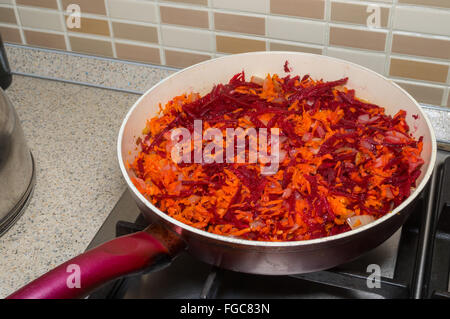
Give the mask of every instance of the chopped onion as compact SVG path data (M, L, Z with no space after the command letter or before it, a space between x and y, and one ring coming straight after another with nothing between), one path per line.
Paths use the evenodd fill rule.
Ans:
M273 103L277 103L280 104L285 102L286 100L286 99L282 97L278 97L272 100Z
M276 92L281 92L282 90L282 88L279 82L275 80L274 82L273 80L274 90Z
M364 124L368 123L370 118L369 114L363 114L359 116L357 120L358 123Z
M424 162L422 159L416 160L418 161L414 161L410 159L409 160L408 165L409 163L408 171L410 174L414 171L420 166L425 163Z
M163 135L164 138L168 140L171 140L171 131L167 131L169 132L165 132Z
M167 153L171 153L173 145L174 145L172 141L168 141L166 144L166 147L165 148Z
M282 198L288 198L290 197L292 193L292 189L290 188L286 188L283 193L282 196Z
M273 85L272 79L270 78L266 78L263 82L263 91L267 91L269 89L269 85L271 85L268 83L272 82Z
M374 162L374 166L375 168L379 168L383 166L384 166L383 159L383 157L381 156L377 158L376 158Z
M325 131L322 126L322 125L319 124L316 130L316 131L320 138L323 138L324 137L326 132Z
M192 102L196 101L200 99L200 94L198 93L192 93Z
M385 142L393 144L399 144L403 143L409 139L409 137L402 133L395 131L390 131L386 132L386 137L384 138Z
M175 187L173 191L176 193L178 193L182 191L182 183L178 183Z
M298 150L294 148L293 148L289 150L289 154L291 157L295 157L298 152Z
M365 148L369 150L371 150L373 146L371 143L369 143L366 139L362 139L364 140L361 140L360 145Z
M369 114L363 114L358 117L357 122L361 124L370 124L378 120L380 117L381 116L377 115L371 118Z
M285 150L281 150L279 153L279 163L282 163L286 157L287 153Z
M302 137L302 141L304 142L308 142L311 141L312 137L312 134L310 132L306 132Z
M353 148L349 147L342 147L337 149L336 148L335 153L339 153L343 152L352 151L352 153L358 152L357 151L357 150Z
M189 197L189 201L192 205L193 204L197 203L200 199L201 197L197 195L193 195Z
M267 225L262 221L260 220L255 220L251 222L250 221L249 225L251 229L259 227L263 227Z
M369 124L374 122L378 120L380 117L381 116L377 115L369 119L368 124L369 122Z
M315 155L319 152L320 148L314 148L310 147L309 149L311 153Z
M361 215L357 216L354 216L347 218L346 222L352 229L356 229L357 228L368 224L374 221L375 219L373 216L369 215Z
M386 187L385 189L386 193L386 197L390 199L393 199L394 197L394 196L390 187Z
M353 163L345 161L343 165L344 165L345 168L349 169L353 169L355 166Z
M135 180L139 185L142 189L146 189L147 185L143 179L139 178L135 178Z
M264 82L264 79L261 78L256 76L252 76L250 82L257 84L262 86Z

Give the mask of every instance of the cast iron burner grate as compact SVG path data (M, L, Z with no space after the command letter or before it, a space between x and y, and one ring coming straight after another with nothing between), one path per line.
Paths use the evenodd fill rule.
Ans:
M369 288L367 284L369 273L362 272L355 261L329 270L312 273L287 276L261 276L242 274L213 267L212 266L204 277L201 288L195 297L209 299L230 297L224 291L247 289L240 283L246 280L253 281L275 281L286 282L285 287L291 287L299 283L313 285L317 289L338 289L340 296L351 298L358 296L374 296L378 298L450 298L449 288L450 256L450 157L438 166L428 186L420 196L416 208L402 228L397 250L397 256L392 277L382 276L379 281L380 288ZM90 298L124 298L130 288L129 281L136 277L126 277L108 284L91 294ZM120 236L143 230L148 224L140 214L134 223L119 221L116 225L116 236ZM280 291L276 298L284 298L283 291Z

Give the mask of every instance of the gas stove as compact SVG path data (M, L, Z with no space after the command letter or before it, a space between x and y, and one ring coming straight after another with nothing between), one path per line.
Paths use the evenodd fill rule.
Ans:
M450 258L450 152L439 149L436 168L428 185L421 195L415 210L401 229L381 245L354 261L329 270L311 273L286 276L268 276L244 274L221 269L204 263L185 253L173 260L166 268L148 273L135 274L109 283L98 289L88 297L93 299L142 298L218 299L237 298L410 298L450 298L449 286ZM88 247L90 249L112 238L144 229L149 224L141 214L129 192L125 191L108 217Z

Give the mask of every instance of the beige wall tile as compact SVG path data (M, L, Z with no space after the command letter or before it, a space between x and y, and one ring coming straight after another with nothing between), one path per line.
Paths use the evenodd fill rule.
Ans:
M81 37L69 36L70 43L71 45L72 51L90 54L103 56L107 56L112 57L113 55L112 46L111 42L107 41L87 38Z
M392 52L411 55L431 57L445 59L450 59L450 40L446 40L442 39L413 36L401 34L393 34Z
M113 18L120 19L127 19L133 21L151 22L153 23L157 22L156 13L156 8L155 3L149 2L129 0L108 0L109 15Z
M445 83L447 79L448 70L448 66L443 64L422 62L403 59L395 58L391 58L390 69L390 75L393 76L421 80L437 82Z
M216 30L228 31L242 33L261 35L265 35L265 19L260 17L246 16L242 15L219 13L215 12L214 15L214 22Z
M205 30L191 29L161 25L161 31L162 43L167 46L181 48L190 49L200 51L214 51L214 42L213 33Z
M0 26L0 34L2 38L2 40L6 42L17 43L22 43L22 42L19 29L17 28L13 28L2 26Z
M227 36L217 35L216 38L216 48L217 52L228 53L234 54L235 53L239 53L259 51L265 51L266 45L264 41L249 39L239 38Z
M164 49L166 61L166 65L174 67L178 67L181 68L190 66L203 61L209 60L212 56L207 55L184 52L166 49L165 51Z
M381 74L385 74L384 70L386 61L386 57L384 53L375 53L362 51L358 50L354 50L330 47L327 51L327 55L352 62L361 65Z
M60 34L54 34L28 30L24 30L25 39L27 44L42 47L51 48L55 49L66 50L66 45L64 35Z
M426 86L417 84L406 83L397 81L394 81L409 93L420 103L424 103L429 104L436 105L440 106L444 92L444 89L439 87Z
M293 45L277 42L270 42L270 50L273 51L288 51L303 52L317 54L322 54L322 49L303 46L297 45Z
M446 8L450 8L450 1L446 0L398 0L399 3L404 4L424 5L425 6L433 6Z
M450 10L437 9L403 6L397 6L394 15L394 29L398 30L411 31L439 35L450 36Z
M63 31L63 26L61 22L59 13L55 11L51 11L47 10L47 11L37 9L29 8L21 7L23 8L18 8L18 10L22 26L28 27L30 28L45 29L57 31Z
M325 4L325 0L270 0L270 13L277 14L294 16L318 19L324 19Z
M207 6L208 4L208 0L164 0L166 1L178 3L192 4L196 5L200 5Z
M7 4L12 5L13 4L13 0L0 0L0 4Z
M14 11L12 8L0 7L0 21L1 23L5 23L16 24L17 22Z
M367 25L367 19L371 13L368 13L367 10L368 4L361 4L338 2L332 2L331 7L331 20L335 22L342 22L358 24L363 25ZM382 27L387 27L388 25L389 13L390 9L386 7L380 7L380 14L381 18L380 25Z
M116 42L115 44L117 56L118 58L123 59L142 62L148 63L161 64L160 57L160 49L156 48L141 46L119 43Z
M96 19L91 18L81 17L81 28L73 28L71 29L67 28L67 31L91 34L106 36L109 36L110 34L109 26L108 21L104 20Z
M21 5L34 6L53 9L58 9L57 2L56 0L16 0L17 5Z
M75 4L79 5L82 13L89 13L93 14L106 15L105 1L103 0L61 0L63 10L65 11L70 4Z
M115 38L119 38L152 43L158 43L158 37L157 28L152 26L147 26L127 23L117 22L112 22L113 33Z
M259 13L269 13L269 0L244 0L246 1L238 0L212 0L212 5L214 8L229 9L239 11Z
M202 28L208 28L209 24L208 11L195 10L179 8L164 6L160 6L161 22L169 24L182 25L186 26Z
M360 30L330 26L330 45L344 46L349 47L372 50L379 51L384 51L386 43L386 33L379 31Z
M324 44L325 40L326 24L323 22L308 20L302 20L294 18L290 18L269 16L266 21L267 25L267 35L272 38L276 39L296 41L319 44Z

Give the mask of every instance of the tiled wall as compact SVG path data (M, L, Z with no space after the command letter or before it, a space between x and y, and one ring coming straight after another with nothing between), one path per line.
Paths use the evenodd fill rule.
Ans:
M177 67L182 67L225 54L265 50L291 50L323 54L353 61L390 77L410 92L422 103L450 108L449 88L450 84L450 0L379 0L375 1L307 0L0 0L0 32L5 41L24 44ZM81 28L69 29L66 24L67 15L66 8L71 4L78 4L82 10ZM375 11L374 7L379 7L379 26L368 27L368 17Z

